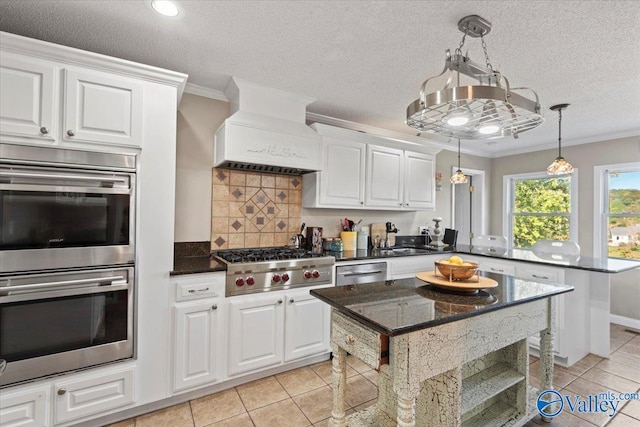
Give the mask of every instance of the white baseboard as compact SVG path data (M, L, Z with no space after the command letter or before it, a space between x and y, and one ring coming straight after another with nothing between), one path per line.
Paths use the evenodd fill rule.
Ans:
M610 314L610 322L613 323L631 328L638 330L640 330L640 319L635 319L627 317L617 315L613 314Z

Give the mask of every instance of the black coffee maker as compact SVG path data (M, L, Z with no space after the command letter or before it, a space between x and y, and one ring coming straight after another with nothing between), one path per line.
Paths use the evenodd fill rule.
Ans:
M458 231L454 229L445 228L444 235L442 241L444 244L448 246L455 247L457 242Z

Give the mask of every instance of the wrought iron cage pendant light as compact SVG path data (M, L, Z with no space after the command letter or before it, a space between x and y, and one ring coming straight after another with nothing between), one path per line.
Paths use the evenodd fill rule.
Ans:
M458 28L463 34L460 44L452 56L447 48L444 70L438 75L428 78L421 86L419 98L408 106L406 123L420 132L428 132L451 138L474 139L492 139L512 135L515 139L522 133L535 128L545 121L540 113L540 103L535 91L524 87L516 88L511 87L507 78L491 66L484 38L491 30L491 23L476 14L462 18L458 23ZM480 38L485 56L486 66L471 61L467 55L463 55L462 50L467 36ZM447 74L446 84L441 89L431 93L427 93L427 84L432 80L440 77ZM469 77L478 83L474 85L460 85L460 75ZM529 91L533 96L532 100L515 91Z
M551 165L548 166L547 171L548 175L558 175L571 174L574 170L573 166L569 163L562 157L561 150L561 134L562 114L562 110L567 108L571 104L558 104L549 108L553 111L558 111L558 125L559 129L558 138L558 156Z
M460 160L460 139L458 139L458 166L457 170L455 174L451 176L450 181L451 184L463 184L468 182L468 179L466 175L461 171Z

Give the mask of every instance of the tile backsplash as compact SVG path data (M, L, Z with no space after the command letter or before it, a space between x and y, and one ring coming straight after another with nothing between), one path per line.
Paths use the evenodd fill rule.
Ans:
M218 168L212 168L212 217L211 250L242 248L280 246L289 244L292 236L300 231L302 203L301 199L302 181L301 177L285 175L252 173Z

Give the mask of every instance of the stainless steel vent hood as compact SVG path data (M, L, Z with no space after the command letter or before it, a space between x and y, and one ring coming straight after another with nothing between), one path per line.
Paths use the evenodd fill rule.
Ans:
M216 132L214 143L214 166L253 171L298 175L320 170L321 160L321 137L313 130L305 124L306 108L314 99L262 86L233 77L224 92L231 104L231 115Z

